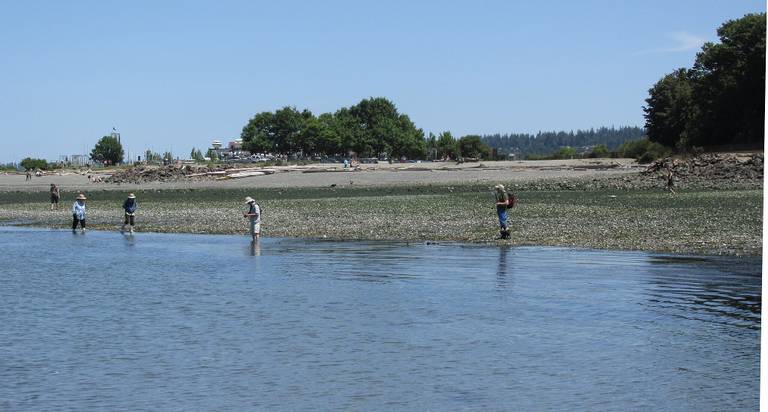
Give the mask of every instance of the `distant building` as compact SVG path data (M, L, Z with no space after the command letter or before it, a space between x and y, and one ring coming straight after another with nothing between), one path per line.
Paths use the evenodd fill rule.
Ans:
M213 140L209 149L209 153L215 153L220 160L228 160L239 159L250 156L250 152L246 151L242 149L243 145L242 139L237 139L230 140L225 148L221 141L217 139Z
M87 155L82 155L75 154L71 155L59 155L59 162L68 166L79 167L84 166L88 166L90 163L90 157Z

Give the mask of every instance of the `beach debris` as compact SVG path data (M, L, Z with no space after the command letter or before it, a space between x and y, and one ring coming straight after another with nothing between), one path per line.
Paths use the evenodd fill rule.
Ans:
M170 165L166 166L139 166L126 169L117 172L103 179L105 183L130 183L139 184L149 182L168 182L184 180L210 180L233 179L248 177L268 175L276 173L277 169L255 168L236 168L229 165Z
M670 157L658 160L650 164L641 174L645 176L666 181L672 175L675 180L686 182L687 181L697 182L701 181L720 182L751 180L763 180L763 163L764 157L763 153L735 154L731 153L727 154L709 153L689 158L674 158Z

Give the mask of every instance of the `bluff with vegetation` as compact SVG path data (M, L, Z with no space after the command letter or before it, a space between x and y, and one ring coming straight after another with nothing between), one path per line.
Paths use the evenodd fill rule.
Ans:
M746 15L742 18L724 23L717 31L721 43L706 43L698 54L692 68L680 68L662 78L649 91L650 95L644 108L648 137L651 141L682 150L687 150L694 147L741 146L762 148L764 143L765 93L765 73L766 13Z

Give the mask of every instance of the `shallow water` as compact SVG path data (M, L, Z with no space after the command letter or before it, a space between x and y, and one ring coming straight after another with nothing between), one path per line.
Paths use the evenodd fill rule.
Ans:
M0 271L0 410L543 410L756 410L758 406L761 262L756 258L687 257L553 248L499 248L479 246L308 241L293 239L264 239L253 249L245 237L95 232L84 233L0 227L0 247L5 259Z

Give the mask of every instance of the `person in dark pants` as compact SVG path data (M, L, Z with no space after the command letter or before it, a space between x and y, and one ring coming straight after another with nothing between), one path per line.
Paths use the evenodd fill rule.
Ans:
M667 166L667 190L669 190L671 194L675 195L674 184L674 178L675 172L674 168L675 166L674 162L670 162Z
M75 202L73 206L73 218L72 229L75 233L79 222L82 232L85 232L85 228L86 208L85 202L86 198L84 194L80 193L77 197Z
M510 232L508 227L507 206L508 208L509 197L503 185L498 184L494 187L496 191L495 195L496 199L496 208L499 221L500 229L500 239L510 239Z
M59 188L54 184L52 182L50 189L51 210L58 209L59 208L60 192Z
M138 207L136 197L133 193L130 193L124 203L123 206L125 213L124 225L123 225L121 230L125 232L126 225L130 225L129 232L133 233L134 229L135 219L135 213Z

